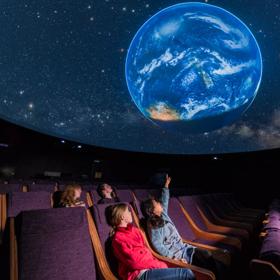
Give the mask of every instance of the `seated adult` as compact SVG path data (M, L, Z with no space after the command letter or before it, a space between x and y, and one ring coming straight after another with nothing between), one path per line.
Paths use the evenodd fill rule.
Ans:
M97 191L99 195L102 198L96 203L100 204L104 204L111 203L120 202L119 198L117 196L115 188L114 188L110 185L106 183L103 183L98 186Z
M60 202L60 206L63 207L84 207L86 206L84 201L81 200L81 197L82 189L80 185L73 184L73 185L67 185L61 196Z

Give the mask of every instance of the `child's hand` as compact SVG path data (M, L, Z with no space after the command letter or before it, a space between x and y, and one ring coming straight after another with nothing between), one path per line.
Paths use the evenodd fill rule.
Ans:
M169 188L169 185L171 181L171 177L167 176L169 175L167 173L166 175L165 188Z
M180 261L186 264L188 264L187 260L185 259L181 259Z

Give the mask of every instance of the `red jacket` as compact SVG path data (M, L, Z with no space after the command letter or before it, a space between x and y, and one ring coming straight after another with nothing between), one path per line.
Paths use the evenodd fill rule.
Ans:
M118 227L112 241L112 245L114 253L119 262L119 276L124 280L133 280L137 277L141 270L145 269L166 268L168 267L166 263L161 261L154 257L149 249L146 245L142 235L139 229L129 224L126 228L122 227Z

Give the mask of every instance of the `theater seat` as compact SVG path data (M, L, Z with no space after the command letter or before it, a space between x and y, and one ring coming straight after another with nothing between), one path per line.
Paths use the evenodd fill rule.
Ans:
M108 224L107 224L105 212L106 208L113 204L101 205L94 205L93 212L94 217L99 238L101 246L103 250L103 255L105 259L106 257L106 262L109 263L111 270L115 272L116 276L116 267L113 265L115 261L112 255L112 251L110 247L109 236L110 228ZM152 250L143 231L143 235L147 245L151 250L153 255L159 259L167 262L171 265L177 267L183 267L192 269L195 275L197 280L214 280L215 278L214 274L208 270L200 268L187 264L182 264L181 262L172 260L168 258L162 257ZM133 217L135 227L136 225L140 230L139 221L132 207L128 204L131 210ZM100 259L98 255L97 256L98 261L102 261L102 256L101 254Z
M152 198L158 198L160 196L161 192L161 188L157 189L134 189L133 191L134 193L136 198L140 201L147 200L145 199Z
M8 197L8 217L16 217L21 211L32 210L42 209L46 209L51 207L51 195L49 192L41 191L39 192L14 192L9 194Z
M221 241L205 238L204 238L197 233L195 229L191 224L186 218L183 211L181 206L179 200L175 198L170 198L169 202L168 213L171 219L174 223L179 233L185 242L193 245L203 249L209 250L217 260L221 261L229 266L231 262L232 255L236 253L235 249L222 243Z
M55 185L52 183L48 184L33 184L29 185L28 189L30 193L31 192L41 191L54 192L55 190Z
M86 212L84 208L79 207L75 208L63 208L22 212L19 217L20 221L20 229L18 238L19 256L19 280L52 280L56 279L65 280L93 280L97 279L93 252L88 227Z
M15 217L23 211L31 210L46 209L51 208L51 194L48 192L15 192L9 194L8 199L8 213L10 229L10 268L10 272L11 280L16 280L17 274L18 274L17 269L17 248L15 228Z
M221 233L226 235L233 236L237 237L243 241L247 241L249 238L249 232L244 229L242 229L234 227L229 227L222 225L217 225L210 212L206 210L208 209L202 201L200 196L198 195L193 195L195 196L191 196L191 198L194 202L199 213L205 224L207 231L217 233Z
M208 240L213 240L213 241L229 245L232 247L236 247L240 251L242 246L241 242L238 238L234 237L231 237L224 234L218 233L212 233L207 231L207 228L197 208L195 203L191 197L192 196L184 196L178 198L183 208L184 209L182 209L186 217L190 223L193 229L196 233L196 236L200 239L202 238Z
M132 191L127 189L119 189L116 191L118 198L119 198L121 202L128 202L130 203L134 201L134 197Z
M261 248L258 259L253 259L251 262L251 269L253 276L253 280L269 279L270 280L280 280L280 222L279 224L280 218L280 211L276 210L274 203L273 211L272 209L269 214L269 222L264 226L265 233L263 236L263 240Z
M1 183L0 186L0 244L2 243L3 235L6 227L7 215L7 194L13 192L18 192L22 191L22 185L18 183L10 184L5 184Z
M212 222L219 225L231 227L238 228L245 230L251 235L255 234L253 225L249 223L231 220L220 215L221 213L220 209L213 202L209 197L209 195L201 195L200 198L201 198L203 203L206 210L212 218Z

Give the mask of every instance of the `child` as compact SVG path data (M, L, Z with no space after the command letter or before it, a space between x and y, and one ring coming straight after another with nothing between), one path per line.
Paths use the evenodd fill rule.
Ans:
M65 189L61 196L60 203L61 207L85 207L85 204L80 198L82 191L82 189L80 185L68 185Z
M148 280L152 279L163 280L180 279L194 280L195 278L193 273L190 269L178 268L168 268L168 264L154 257L149 249L146 245L140 230L136 227L132 225L132 216L127 204L122 203L107 207L108 209L107 215L109 224L112 228L112 245L113 251L119 263L119 276L124 280Z
M149 199L143 202L144 213L147 218L147 224L148 234L152 244L156 251L163 256L165 256L173 259L177 259L187 263L202 267L210 270L217 275L217 267L219 267L219 271L222 264L216 262L209 251L198 248L183 242L183 241L174 224L168 215L169 189L169 185L172 179L166 174L166 181L162 193L161 199L162 203L154 199Z

